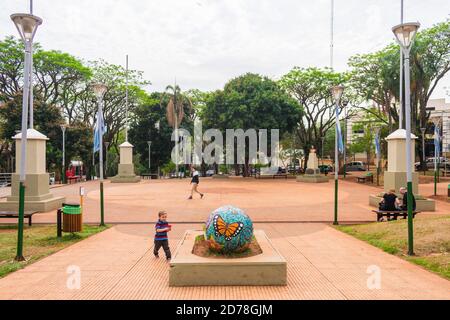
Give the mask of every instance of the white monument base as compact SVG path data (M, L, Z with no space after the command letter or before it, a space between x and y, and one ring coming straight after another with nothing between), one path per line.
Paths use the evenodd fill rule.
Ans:
M140 177L135 175L134 172L134 165L132 164L119 164L119 170L118 175L114 176L115 177L110 178L111 183L136 183L140 181L141 179Z

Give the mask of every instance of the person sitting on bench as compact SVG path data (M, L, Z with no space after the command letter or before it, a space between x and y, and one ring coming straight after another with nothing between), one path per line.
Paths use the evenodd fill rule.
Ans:
M403 197L401 207L400 205L401 210L406 211L407 211L407 190L405 187L401 187L399 190ZM413 193L412 196L412 210L415 211L416 209L416 203L415 198Z
M383 199L381 201L379 205L379 210L384 211L399 211L398 207L400 206L400 202L398 198L395 193L395 189L390 189L388 192L383 195ZM390 214L387 215L388 220L392 219L391 218Z

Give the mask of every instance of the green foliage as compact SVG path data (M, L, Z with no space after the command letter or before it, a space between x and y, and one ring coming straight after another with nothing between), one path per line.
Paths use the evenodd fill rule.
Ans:
M163 166L162 165L161 172L165 175L171 174L170 173L175 171L176 167L176 165L171 161L170 161Z
M322 137L326 136L335 123L334 111L335 105L330 91L331 87L340 84L345 85L348 81L349 75L345 73L337 73L328 68L323 69L315 68L300 68L296 67L281 78L279 82L280 86L293 97L294 97L303 108L303 112L298 126L295 131L298 138L299 147L303 149L305 156L305 169L308 158L309 150L313 145L316 149L322 146ZM346 88L344 93L348 97L350 89Z
M151 141L151 173L156 172L158 167L162 166L170 160L170 156L173 143L171 140L172 129L166 121L166 112L164 104L160 103L162 95L161 93L153 93L147 97L135 108L134 112L131 116L130 122L129 139L133 143L135 152L140 155L139 160L140 164L148 170L148 145L147 141ZM155 126L159 122L159 129Z
M255 74L247 73L228 82L225 86L223 90L218 90L207 95L205 104L200 113L203 123L204 128L215 128L221 130L224 134L227 129L242 129L245 131L249 129L267 129L269 135L271 129L279 129L280 136L294 128L301 115L301 108L297 102L286 94L276 83L268 78ZM248 175L248 154L245 159L246 163L244 173L244 175ZM267 141L270 142L270 136Z
M280 89L276 83L268 78L255 74L248 73L231 80L225 85L224 90L218 90L207 97L206 105L201 114L204 126L209 128L228 129L235 129L239 128L246 130L251 128L258 129L280 129L280 135L287 131L292 130L301 115L301 108L297 103Z
M426 110L428 100L439 82L450 69L450 22L446 21L435 25L431 28L423 30L418 33L411 49L410 63L411 67L411 103L412 125L413 132L420 133L419 128L428 122L429 114ZM391 44L381 50L374 53L356 55L350 58L349 65L352 69L351 84L359 96L361 101L372 100L377 106L378 111L386 116L380 120L390 125L391 129L398 126L399 119L397 110L398 106L392 105L393 97L399 102L399 70L400 60L399 45ZM370 109L362 106L361 108Z

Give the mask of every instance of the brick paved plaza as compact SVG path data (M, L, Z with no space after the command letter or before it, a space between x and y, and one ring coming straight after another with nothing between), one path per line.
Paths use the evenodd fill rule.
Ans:
M204 222L210 212L221 205L230 204L243 208L257 222L281 221L310 222L333 222L333 182L322 184L311 184L299 183L292 179L244 179L239 177L225 180L203 178L198 189L205 193L205 198L201 200L197 198L187 201L190 191L189 179L144 180L136 184L117 184L105 183L105 222L110 223L132 223L153 222L156 211L165 210L170 214L170 222ZM368 194L381 192L381 188L341 180L339 194L339 222L371 222L376 220L371 208L368 204ZM52 193L57 196L65 196L68 202L79 202L79 188L82 184L86 190L84 217L84 222L89 223L99 222L99 182L92 181L85 183L53 188ZM56 222L55 211L46 213L40 214L34 218L34 222ZM450 213L450 203L439 201L435 212L423 213L427 215ZM425 190L424 196L432 195L430 185L420 185L420 190ZM448 184L441 183L441 195Z
M144 181L138 184L105 184L106 221L114 226L110 229L60 251L0 280L0 299L358 299L450 299L450 282L417 266L382 251L332 228L332 183L310 185L288 180L262 180L235 178L226 180L202 179L200 187L206 195L204 199L186 200L189 189L189 180L158 180ZM288 275L287 286L275 287L194 287L172 288L168 286L169 265L163 258L155 259L152 253L154 231L153 226L157 210L165 209L169 214L169 222L175 222L169 241L173 252L185 229L200 229L210 210L226 204L232 204L242 208L257 222L255 228L264 230L287 261ZM340 220L346 222L375 221L368 205L368 194L377 191L375 187L348 182L341 182L340 202ZM98 195L98 185L95 181L83 184L87 191L84 221L90 223L99 222ZM81 289L71 289L67 288L68 270L72 266L80 267L81 275ZM380 267L381 289L369 289L367 284L369 266ZM51 189L54 194L66 196L69 201L77 201L78 184ZM437 200L437 211L426 215L441 215L450 212L450 204ZM54 223L55 211L36 216L36 223Z

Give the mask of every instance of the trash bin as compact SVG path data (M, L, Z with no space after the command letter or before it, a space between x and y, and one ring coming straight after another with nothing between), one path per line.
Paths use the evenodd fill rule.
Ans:
M450 184L448 184L448 197L450 201Z
M82 219L81 206L78 204L64 204L63 209L63 232L68 232L72 233L77 232L81 232L82 230Z

